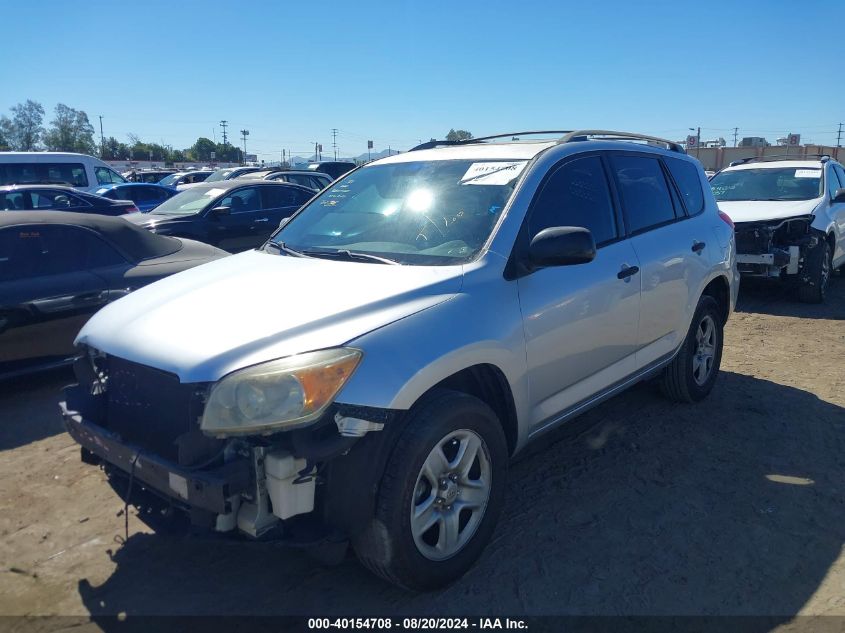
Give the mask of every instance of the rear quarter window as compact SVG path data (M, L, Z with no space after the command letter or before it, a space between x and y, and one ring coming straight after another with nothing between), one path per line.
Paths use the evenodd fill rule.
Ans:
M666 164L677 186L689 216L697 215L703 211L705 201L698 168L692 163L687 161L671 158L664 158Z
M80 163L8 163L0 165L0 185L12 184L41 183L66 184L76 187L87 187L89 183L84 165Z

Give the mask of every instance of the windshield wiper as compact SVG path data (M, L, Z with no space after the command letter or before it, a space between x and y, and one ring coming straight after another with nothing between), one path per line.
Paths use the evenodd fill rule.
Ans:
M284 242L280 242L268 241L265 246L265 250L268 247L272 247L276 249L280 252L296 257L310 257L310 255L292 248L286 246Z
M309 257L314 257L335 258L344 259L348 261L365 261L393 265L401 265L397 261L387 258L360 252L352 251L345 249L331 251L313 251L315 250L302 251L302 254Z

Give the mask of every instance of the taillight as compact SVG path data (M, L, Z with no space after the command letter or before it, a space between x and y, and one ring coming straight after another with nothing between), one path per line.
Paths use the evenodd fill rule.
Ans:
M124 214L131 213L139 212L139 210L136 205L133 204L126 207L123 212Z
M723 211L719 211L719 217L733 230L735 226L734 223L728 214Z

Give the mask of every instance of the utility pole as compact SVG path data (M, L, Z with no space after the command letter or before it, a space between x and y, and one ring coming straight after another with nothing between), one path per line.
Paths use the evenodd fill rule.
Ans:
M700 153L700 146L701 136L700 132L701 130L700 125L697 129L696 151L696 158L698 158Z
M243 164L247 163L246 162L246 143L247 137L249 134L249 130L244 129L239 132L241 132L243 141L244 149Z
M332 142L334 157L335 162L337 159L337 149L336 138L338 130L336 128L332 128L332 136L333 140Z
M103 116L99 115L100 130L101 138L101 153L100 158L103 159L105 158L104 147L103 120ZM840 125L840 132L841 130L841 123Z
M315 155L314 153L315 158L314 159L316 163L319 159L318 150L318 142L315 142Z
M738 127L735 127L733 137L734 135L734 140L733 147L737 147L738 131Z
M221 128L222 126L223 134L222 132L223 138L223 145L225 146L227 143L227 132L226 127L227 129L228 124L227 120L221 120L220 123Z
M841 139L843 128L843 123L840 122L838 131L837 136L837 148L841 147Z

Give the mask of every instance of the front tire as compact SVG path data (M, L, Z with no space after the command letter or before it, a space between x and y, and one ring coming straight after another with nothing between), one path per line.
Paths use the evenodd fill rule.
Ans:
M366 529L354 542L355 553L366 567L388 581L411 590L429 590L446 585L463 575L479 557L491 536L502 507L509 455L502 427L494 412L477 398L453 391L442 391L413 409L386 467L379 490L375 515Z
M798 288L799 301L807 303L821 303L825 300L830 279L832 266L832 255L830 245L827 239L823 239L816 248L812 249L807 257L807 281L802 280Z
M718 304L711 296L705 295L700 298L689 330L683 345L674 359L664 371L660 382L661 390L666 397L674 401L690 403L700 401L710 393L717 377L721 361L723 342L723 323Z

